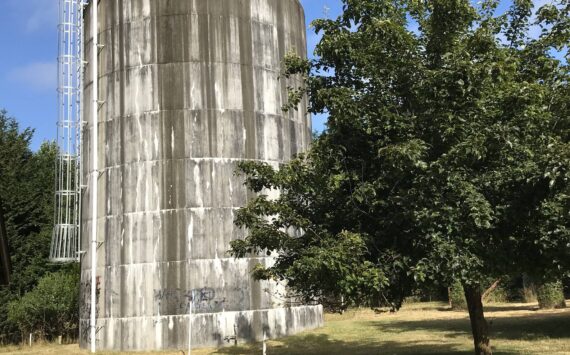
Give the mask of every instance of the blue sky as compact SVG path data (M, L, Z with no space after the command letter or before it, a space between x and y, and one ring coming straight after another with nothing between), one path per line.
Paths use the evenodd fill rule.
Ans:
M56 110L57 62L57 12L58 0L0 0L0 47L2 51L0 58L0 108L6 109L10 115L17 118L22 128L29 127L36 129L32 147L36 150L43 141L55 139L57 114ZM341 13L342 4L341 0L301 0L306 12L309 54L312 52L319 39L309 27L311 20L327 16L334 17ZM323 130L326 119L323 115L313 117L313 128L318 131ZM550 0L535 0L535 6L538 7ZM503 1L499 11L504 11L507 1Z
M9 115L16 118L20 123L21 128L30 127L35 129L35 133L32 148L37 149L43 141L55 139L57 114L56 90L57 82L57 12L58 0L0 0L0 46L2 54L0 56L0 108L6 109ZM341 0L301 0L305 8L307 22L309 53L319 40L308 27L312 19L324 17L326 13L335 18L341 11ZM314 117L314 129L322 130L325 119L321 117Z

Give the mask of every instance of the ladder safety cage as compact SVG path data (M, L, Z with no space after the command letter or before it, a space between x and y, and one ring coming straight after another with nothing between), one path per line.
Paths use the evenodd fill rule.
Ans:
M59 0L59 23L58 30L59 34L58 73L58 107L57 138L58 152L55 164L55 191L54 226L50 250L50 261L59 263L79 262L82 181L81 168L82 163L81 155L83 72L84 65L83 56L83 11L87 0Z

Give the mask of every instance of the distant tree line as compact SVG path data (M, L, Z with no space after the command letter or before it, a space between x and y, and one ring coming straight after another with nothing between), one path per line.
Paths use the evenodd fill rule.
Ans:
M11 265L9 253L4 217L1 198L0 199L0 286L5 286L9 284L10 279Z
M2 110L0 114L0 197L11 266L10 282L8 286L0 286L0 344L19 341L30 333L35 333L35 337L50 339L57 336L76 337L78 319L78 293L79 287L78 268L72 265L64 266L50 264L48 260L51 235L53 227L54 165L57 149L54 142L44 142L36 153L29 148L34 131L28 128L20 129L18 122Z

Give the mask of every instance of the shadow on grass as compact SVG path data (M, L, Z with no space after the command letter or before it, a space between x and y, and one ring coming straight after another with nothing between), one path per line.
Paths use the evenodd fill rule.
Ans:
M397 341L376 339L367 340L333 339L327 334L306 334L282 339L276 344L272 342L268 349L269 354L324 354L331 355L342 354L357 355L380 354L471 354L472 350L465 350L465 338L471 338L470 324L467 317L459 319L448 319L442 314L442 319L415 320L365 321L372 329L376 329L381 334L394 333L398 334ZM542 339L570 339L570 313L527 313L535 307L522 305L520 306L501 306L487 307L487 317L490 323L491 336L492 340L525 340L530 341ZM216 353L233 355L242 354L259 354L261 349L260 343L246 346L219 349ZM433 332L434 337L433 341L414 341L414 335L409 333L414 331L427 332ZM495 350L495 354L504 355L521 354L517 351ZM500 311L525 311L525 314L495 315Z
M309 334L302 336L297 336L280 339L281 344L268 346L268 353L282 355L288 354L295 355L317 354L328 355L338 355L342 354L357 355L390 354L471 354L473 351L464 351L456 349L455 344L428 344L418 341L406 341L406 338L399 341L356 342L335 340L324 334L317 335L313 334ZM231 355L246 354L259 354L261 349L261 344L254 344L252 345L218 349L215 354L227 354Z
M507 305L509 304L502 305L498 304L500 305L485 305L484 309L486 313L499 312L523 311L538 311L539 309L538 305L530 305L526 304L514 305Z
M484 307L486 313L499 312L522 311L538 311L539 309L538 305L526 304L512 304L514 305L506 304L492 304L490 305L485 305ZM453 312L464 312L466 315L468 311L456 310L447 305L442 306L434 307L430 305L426 305L425 307L415 307L414 310L423 311L421 310L428 311Z
M492 312L487 312L486 316L490 326L491 338L499 339L518 340L533 340L545 338L557 339L570 338L570 313L546 314L535 314L500 316L494 316ZM444 337L448 338L452 338L460 336L471 336L471 330L468 318L458 319L445 319L440 319L419 320L411 321L403 321L395 320L388 323L384 322L371 322L382 332L403 333L411 331L436 331L445 332Z
M493 304L489 305L484 306L486 313L499 312L522 311L538 311L539 309L538 305L526 304ZM467 314L467 311L453 309L449 306L446 305L444 306L433 307L433 306L428 305L424 307L415 307L414 310L436 311L445 312L462 312Z

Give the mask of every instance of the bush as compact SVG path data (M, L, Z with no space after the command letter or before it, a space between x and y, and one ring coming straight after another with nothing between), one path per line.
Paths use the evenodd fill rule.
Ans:
M537 284L534 280L534 278L524 273L522 276L521 294L521 298L523 302L528 303L534 303L538 301L537 296Z
M505 303L510 301L510 299L508 291L506 287L499 285L490 293L485 297L484 302L487 303Z
M451 308L455 310L467 310L467 303L465 297L464 290L460 282L456 281L449 289L449 300Z
M537 289L537 295L539 307L543 309L560 308L565 308L566 306L564 296L562 283L559 281L557 282L545 283Z
M430 282L423 282L425 283L418 284L411 292L409 296L405 298L405 303L431 302L436 301L448 301L448 288L439 284L435 284Z
M537 292L536 287L533 286L535 285L530 285L523 287L521 290L521 297L523 302L526 303L534 303L538 301L537 296Z
M56 336L76 337L78 328L79 282L79 274L76 267L72 270L65 270L55 273L48 274L40 279L36 288L26 294L20 299L10 302L8 306L8 319L17 325L22 334L35 333L41 338L52 341Z

